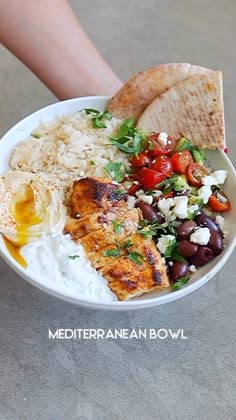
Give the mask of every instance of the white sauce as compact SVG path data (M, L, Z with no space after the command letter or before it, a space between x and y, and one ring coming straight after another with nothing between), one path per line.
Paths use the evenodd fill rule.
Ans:
M48 235L34 242L32 242L22 248L22 254L28 264L27 270L31 271L38 276L43 284L47 286L51 283L57 284L62 292L72 295L76 298L93 301L113 301L118 299L110 290L105 279L90 264L85 254L83 247L77 244L70 239L69 235L58 234L56 235ZM72 259L68 256L76 256L80 257Z

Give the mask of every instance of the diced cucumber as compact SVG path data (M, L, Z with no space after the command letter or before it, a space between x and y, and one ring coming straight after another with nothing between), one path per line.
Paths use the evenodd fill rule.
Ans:
M206 156L205 151L201 150L198 150L200 149L194 147L192 151L192 153L194 161L202 165L204 165L206 158Z
M174 185L174 190L178 192L181 191L192 188L188 185L187 179L185 175L179 175L176 179Z
M192 143L187 139L183 137L179 139L174 150L174 154L176 152L184 151L182 150L187 150L191 151L193 146L192 147Z

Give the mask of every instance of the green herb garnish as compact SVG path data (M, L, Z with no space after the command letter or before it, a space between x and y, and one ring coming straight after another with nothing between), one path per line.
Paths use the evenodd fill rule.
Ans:
M176 252L177 248L177 246L176 239L172 239L174 240L169 240L169 244L165 251L164 256L166 258L172 258L172 254Z
M169 226L167 222L166 222L162 224L158 224L157 222L153 222L152 225L148 220L144 219L140 221L138 230L137 231L137 232L146 238L149 236L156 236L158 230L162 230L165 231Z
M106 128L106 124L105 124L104 120L109 120L113 117L112 116L108 111L102 112L99 111L94 109L86 108L88 109L84 109L85 113L88 114L95 114L95 116L91 118L93 128Z
M90 165L95 166L95 163L92 159L90 162Z
M80 258L80 256L78 255L69 255L68 258L72 260L74 260Z
M137 154L145 150L147 142L147 136L140 130L134 127L135 121L133 118L129 118L122 123L119 129L116 137L110 137L110 141L112 145L117 147L117 148L125 153L130 154Z
M156 187L157 189L161 187L163 187L163 193L166 194L173 190L177 191L178 192L188 189L190 189L190 186L188 185L186 177L183 175L173 174L170 178L166 179L163 181L157 184Z
M138 252L134 251L129 251L127 256L128 258L129 259L134 262L138 265L142 265L144 257L143 255Z
M177 253L172 253L171 258L173 260L180 262L186 263L187 261L186 259L179 254Z
M123 189L118 189L113 192L117 195L115 196L121 197L121 196L126 194L126 191Z
M42 135L36 132L35 133L31 133L31 136L37 139L39 139L41 136Z
M156 235L156 231L155 230L147 229L141 229L136 232L138 233L144 237L145 239L149 237L150 236L154 236Z
M125 243L120 245L121 248L126 249L132 246L133 246L133 242L131 240L127 240Z
M186 263L187 262L186 259L179 254L178 245L176 241L176 239L173 239L170 243L165 252L164 256L165 258L169 258L170 260L174 260L180 262Z
M115 233L120 234L122 233L124 228L123 224L119 223L117 220L113 220L112 222L114 229Z
M157 189L161 187L167 188L171 187L174 188L174 186L178 178L178 175L177 174L173 174L170 178L166 179L163 181L157 184L156 183L156 187ZM154 189L153 191L155 191Z
M119 162L114 163L110 162L104 168L105 170L109 175L112 179L118 182L122 182L124 178L126 173L124 167L123 163Z
M114 257L121 256L121 253L119 249L117 248L112 249L103 251L103 256L108 257Z
M190 277L191 276L188 276L180 278L178 281L176 281L172 287L172 290L175 291L179 290L180 289L189 281Z

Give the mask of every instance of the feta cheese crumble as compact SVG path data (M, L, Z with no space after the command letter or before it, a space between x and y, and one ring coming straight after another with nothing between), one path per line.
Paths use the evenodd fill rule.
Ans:
M227 171L225 170L218 170L211 173L212 174L203 177L202 180L202 184L206 186L211 186L215 185L224 184L225 181L227 176Z
M225 170L218 170L211 173L211 177L212 176L217 180L218 184L224 184L225 181L227 177L227 171Z
M157 190L153 192L152 195L154 198L158 198L164 193L160 190Z
M192 205L188 207L189 214L190 213L192 214L198 211L199 210L199 206L196 204L194 205Z
M139 195L143 195L144 194L144 190L141 189L136 192L136 196L139 197Z
M136 201L135 197L131 196L129 196L127 202L127 206L129 210L133 209L135 206Z
M150 195L140 194L138 197L138 201L141 201L147 204L151 205L153 202L153 197Z
M211 234L209 228L205 227L197 227L193 233L191 234L190 239L191 242L201 245L207 245L210 239Z
M168 138L168 134L164 132L161 132L158 137L158 141L162 146L166 146L167 144Z
M164 255L167 249L173 241L176 241L175 236L171 235L162 235L161 238L158 239L158 241L156 245L158 250Z
M174 204L174 199L172 198L163 198L158 201L158 207L159 209L164 215L168 213L171 207L173 207L175 203Z
M189 271L193 273L197 271L196 268L196 266L194 265L190 265L189 267Z
M198 191L198 197L202 199L204 204L207 204L209 199L212 194L212 191L210 186L202 186Z
M188 197L186 196L177 196L179 197L174 197L174 202L175 206L174 211L175 216L181 219L183 219L187 217L188 209Z
M215 222L220 226L218 227L223 228L224 224L224 217L220 216L222 215L217 215L215 219Z

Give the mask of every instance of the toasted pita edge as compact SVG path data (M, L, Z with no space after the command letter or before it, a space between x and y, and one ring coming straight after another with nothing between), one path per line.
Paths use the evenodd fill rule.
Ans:
M118 118L134 118L136 122L147 106L159 95L163 93L177 83L194 75L201 74L206 74L212 71L211 70L203 67L186 63L169 63L153 67L142 71L135 75L129 80L124 85L112 98L108 103L107 108L112 115Z
M176 139L182 136L189 138L192 142L200 148L215 149L225 149L225 135L224 112L223 96L222 75L222 71L212 71L207 74L194 76L177 84L155 99L146 109L138 120L137 127L145 131L158 132L165 131Z

